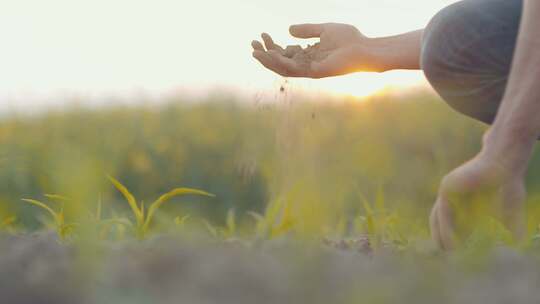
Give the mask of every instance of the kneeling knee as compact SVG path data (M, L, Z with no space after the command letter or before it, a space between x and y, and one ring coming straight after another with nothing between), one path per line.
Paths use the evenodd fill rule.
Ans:
M436 14L431 20L425 29L423 34L421 50L421 67L426 77L431 83L436 85L442 80L446 79L450 71L449 66L453 63L450 61L455 60L453 52L455 47L456 31L459 31L459 18L464 8L462 3L456 3L445 8Z
M454 109L468 116L487 122L491 121L496 110L495 105L487 105L482 101L484 96L492 95L485 92L485 81L476 72L477 57L481 56L476 49L471 49L471 41L476 35L476 27L478 27L479 20L468 22L478 9L478 2L467 0L453 4L447 7L434 16L426 28L423 35L421 53L421 66L428 81L444 100Z

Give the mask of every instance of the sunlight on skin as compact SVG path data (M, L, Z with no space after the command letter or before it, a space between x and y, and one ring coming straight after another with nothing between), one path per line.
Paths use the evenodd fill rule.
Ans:
M143 90L156 91L173 90L178 87L226 87L257 90L270 88L278 77L266 71L250 58L249 41L258 38L259 32L268 31L282 44L308 43L297 41L288 35L287 29L290 24L305 22L339 22L355 24L369 36L387 35L423 27L437 10L455 1L414 0L408 1L391 0L368 2L317 0L258 2L239 0L223 2L204 0L187 3L170 0L146 1L137 2L125 0L108 1L58 0L44 1L21 0L0 3L0 34L3 39L0 60L0 97L12 93L31 92L39 97L65 89L83 93L108 92L122 93L131 90ZM322 81L296 81L299 86L340 93L364 96L390 85L408 85L422 80L421 73L397 73L385 75L363 74Z
M390 89L397 90L401 88L408 89L412 87L425 87L427 83L419 71L393 71L385 74L367 73L360 73L349 75L345 77L341 77L315 80L297 79L293 80L295 84L308 90L319 90L324 92L333 93L340 95L351 95L357 97L367 97L371 95L386 91Z

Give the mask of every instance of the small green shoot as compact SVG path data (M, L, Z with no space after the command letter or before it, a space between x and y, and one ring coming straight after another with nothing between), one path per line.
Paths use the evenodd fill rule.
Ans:
M76 224L66 224L63 203L66 200L62 200L62 205L58 211L54 210L46 204L40 201L32 199L22 199L22 201L41 208L46 211L51 217L53 221L52 222L57 233L61 240L65 240L67 236L71 233L75 225ZM60 196L54 195L46 195L46 197L52 200L57 200Z
M123 184L111 176L107 176L115 187L124 197L128 203L135 217L135 226L137 238L142 239L146 236L155 213L164 203L177 196L192 194L211 197L216 197L213 194L200 190L188 188L176 188L164 194L152 203L146 212L143 201L139 205L135 198Z
M392 240L398 248L403 249L409 242L397 226L399 219L395 212L390 212L385 205L384 193L381 187L378 190L374 204L370 203L366 197L360 193L359 194L364 211L363 215L357 217L354 221L354 225L357 231L366 234L374 248L378 247L388 240Z
M216 227L206 220L201 220L210 235L215 238L226 239L235 238L237 230L236 220L236 216L234 210L230 209L227 213L225 227Z
M262 215L256 212L247 212L255 221L256 223L255 231L258 238L269 239L281 236L288 233L294 229L298 221L296 219L293 215L291 205L282 199L271 201L267 206L264 215Z

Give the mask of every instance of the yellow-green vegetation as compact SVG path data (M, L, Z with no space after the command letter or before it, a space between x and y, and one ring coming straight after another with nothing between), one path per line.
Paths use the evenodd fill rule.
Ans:
M12 215L2 219L0 222L0 229L9 229L13 226L17 219L17 217Z
M156 212L163 204L176 196L188 195L189 194L214 197L214 195L204 191L195 189L185 188L176 188L164 194L148 206L150 207L146 211L144 203L141 200L140 204L136 201L135 197L130 193L128 189L117 180L110 176L109 179L113 184L122 194L128 203L132 211L135 218L135 229L137 238L141 239L145 237L149 231L149 227ZM186 220L185 219L178 221L181 223ZM175 220L177 224L179 223Z
M75 224L94 225L102 238L123 238L129 230L138 238L145 238L151 231L157 233L202 231L220 239L241 238L265 240L291 237L310 240L367 238L373 248L389 246L403 250L429 238L427 219L441 179L445 174L474 155L479 149L485 126L455 113L437 98L426 92L396 97L377 96L369 100L342 99L325 101L303 100L242 101L222 96L191 103L180 100L158 106L111 107L96 109L76 108L32 116L11 114L0 121L0 200L1 208L0 227L28 231L40 229L40 213L30 206L42 208L49 217L46 221L63 239L73 232ZM540 157L536 154L532 161L528 178L530 196L528 204L528 241L538 234L540 196L534 185L540 181ZM513 243L495 218L486 215L468 243ZM43 193L61 193L69 197L47 196L48 201L26 199L27 204L19 204L21 198L38 197ZM157 211L168 199L194 193L182 198L182 204L169 204L166 210ZM112 172L118 179L110 177L113 187L103 178L105 172Z
M48 213L50 217L50 221L45 221L46 226L52 226L57 232L60 238L60 239L64 240L69 234L73 229L75 225L74 223L66 223L65 218L64 207L64 203L68 201L68 199L62 196L58 195L46 194L45 197L54 202L60 204L60 207L55 210L45 203L41 201L33 199L21 199L25 202L35 206L39 207L44 210Z
M0 295L14 303L46 302L51 303L311 303L502 303L510 299L523 299L524 303L534 303L539 297L540 240L540 155L535 152L528 175L527 234L523 241L515 241L490 208L489 200L474 201L454 213L468 233L454 252L439 252L430 238L427 219L443 175L478 153L485 126L453 112L437 98L425 93L398 96L380 96L369 99L306 100L281 91L277 100L241 101L221 95L191 103L180 100L158 105L87 109L81 108L31 115L9 115L0 120L0 270Z

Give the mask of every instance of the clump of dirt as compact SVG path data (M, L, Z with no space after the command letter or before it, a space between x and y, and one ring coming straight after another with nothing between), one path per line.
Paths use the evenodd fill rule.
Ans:
M285 56L289 58L303 58L310 59L314 60L319 58L320 52L320 43L317 43L313 45L309 45L305 48L300 47L302 46L297 45L291 46L287 46L284 52L284 56Z
M289 57L287 58L292 58L298 53L300 53L304 51L300 45L295 45L293 46L287 46L284 52L284 56Z
M313 45L309 45L305 48L300 47L302 46L297 45L291 46L287 46L284 52L284 56L292 59L302 64L308 64L313 61L319 61L324 58L326 54L320 50L320 43L317 43Z

